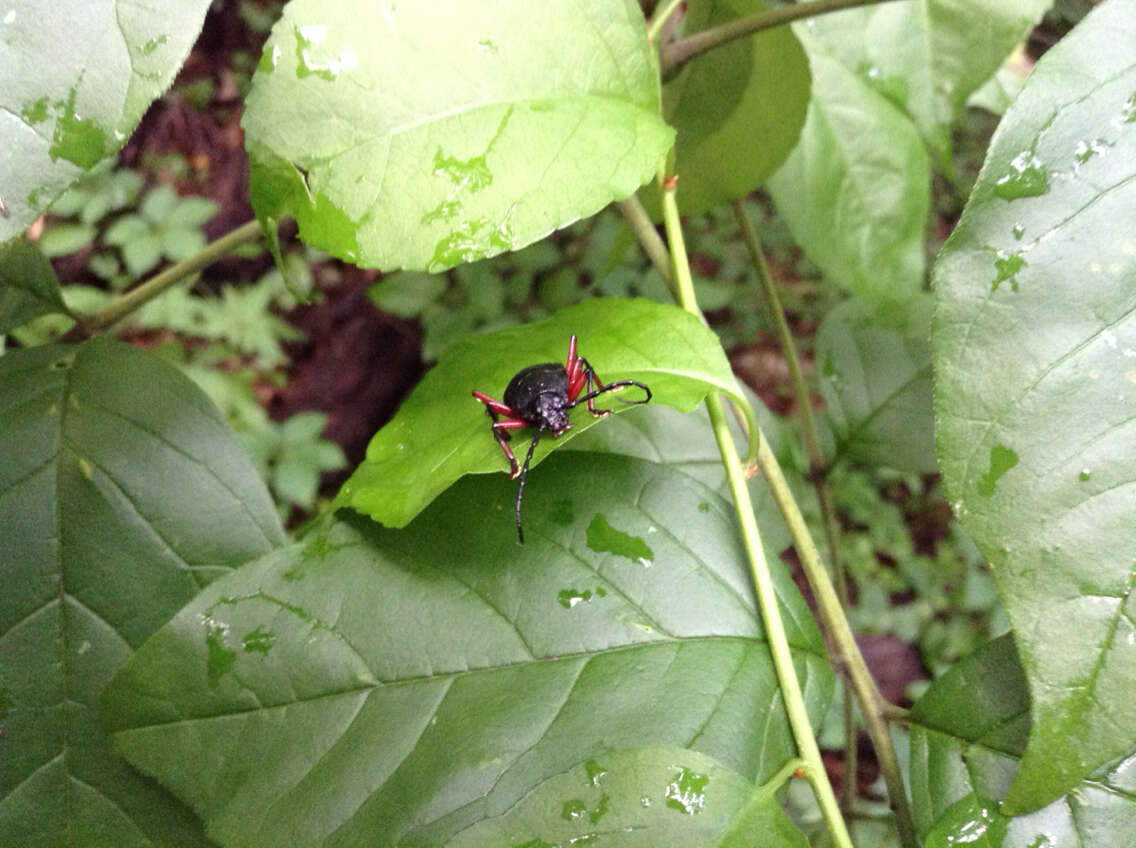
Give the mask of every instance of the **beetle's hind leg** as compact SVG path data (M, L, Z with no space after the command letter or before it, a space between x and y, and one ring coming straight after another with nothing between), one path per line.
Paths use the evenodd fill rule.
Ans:
M587 391L585 396L587 409L593 416L597 418L612 414L613 410L609 409L597 409L594 404L594 399L601 394L621 388L626 381L613 384L604 384L589 362L584 358L580 356L582 383L581 388L586 387ZM575 398L571 398L575 402L580 402Z
M630 386L634 386L643 390L646 396L640 400L628 400L616 397L616 400L629 405L639 405L647 403L652 399L652 393L649 387L643 383L635 380L622 380L607 384L601 384L601 387L595 390L591 390L586 394L572 401L568 406L573 407L582 402L586 402L589 409L595 417L599 417L613 413L612 409L600 410L594 410L594 399L603 394Z

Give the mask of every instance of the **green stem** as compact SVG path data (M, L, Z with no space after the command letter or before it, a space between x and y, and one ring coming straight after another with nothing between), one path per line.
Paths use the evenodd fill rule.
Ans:
M649 23L647 29L647 34L648 40L652 43L656 43L658 39L659 34L676 9L684 0L663 0L655 10Z
M841 848L852 848L852 843L826 772L809 718L781 617L772 577L766 562L745 473L729 431L725 408L720 395L712 392L705 400L734 501L748 562L769 647L776 671L785 708L800 755L807 765L806 772L835 844ZM686 310L702 318L696 299L675 196L675 180L660 173L663 214L680 304ZM761 438L758 456L767 448L765 439Z
M171 266L135 288L125 293L95 313L67 336L71 337L77 331L80 338L89 337L115 324L143 305L183 280L194 275L221 257L230 253L235 248L260 236L262 231L259 221L254 220L244 224L210 243L199 252Z
M910 717L910 711L904 708L886 701L882 703L881 712L886 720L895 722L904 723L908 721Z
M800 19L861 6L871 5L892 0L813 0L755 14L707 29L688 37L666 44L661 51L661 74L663 79L669 78L688 61L715 48L744 37Z
M817 604L818 614L826 626L837 662L845 664L845 670L861 708L867 730L872 740L881 770L885 778L901 844L906 848L918 848L918 840L898 761L885 718L887 708L872 679L843 613L840 602L809 533L807 526L776 458L763 438L757 460L789 529Z
M670 255L663 241L637 195L632 195L616 204L649 258L659 272L677 301L678 294L674 284Z
M828 480L825 456L821 447L809 393L794 340L780 300L778 291L768 267L760 240L747 211L744 198L732 202L733 213L741 231L771 313L782 350L787 362L801 415L804 440L809 461L809 474L818 496L831 567L841 608L848 609L847 575L840 552L840 539L832 485ZM844 690L843 713L845 731L844 750L845 778L841 797L843 810L849 811L856 796L857 740L853 695L850 682L845 676L842 680Z
M797 756L788 760L777 773L763 783L756 791L758 796L762 797L774 794L780 790L782 786L799 773L803 776L807 771L810 765L805 761Z

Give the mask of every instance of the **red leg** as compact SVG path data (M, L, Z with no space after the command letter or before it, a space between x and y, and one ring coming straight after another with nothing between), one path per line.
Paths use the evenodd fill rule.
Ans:
M507 405L475 390L473 396L485 405L486 412L493 422L491 426L495 438L510 464L510 479L516 478L520 472L517 461L511 449L507 443L510 438L509 430L522 429L531 425L516 416L515 412ZM497 416L506 416L501 420Z
M521 419L515 418L510 418L493 422L492 428L494 435L510 464L510 479L514 479L521 473L515 456L507 443L509 436L508 430L521 429L532 427L529 423Z
M475 389L472 393L474 397L485 405L487 411L491 416L497 414L509 417L516 417L516 413L509 407L505 404L477 391Z
M589 394L596 390L603 390L607 388L585 358L578 356L577 338L574 334L570 340L568 356L565 367L568 375L568 402L574 402L580 395L582 390L586 387ZM590 413L597 418L610 414L612 410L596 410L594 403L594 398L588 398L587 407Z
M577 354L577 338L574 334L570 340L568 355L565 366L568 377L568 398L570 402L578 397L585 384L585 377L583 369L583 361Z

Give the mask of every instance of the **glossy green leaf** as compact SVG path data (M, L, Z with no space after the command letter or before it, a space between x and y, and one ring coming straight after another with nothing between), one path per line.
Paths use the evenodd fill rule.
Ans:
M268 495L228 428L204 395L179 373L154 356L102 338L77 347L54 346L9 352L0 359L0 624L0 713L5 733L0 738L0 833L5 844L54 846L200 844L205 841L193 814L115 756L97 723L96 704L102 688L131 652L213 578L284 541Z
M935 447L929 334L933 304L931 296L920 294L908 302L877 304L864 299L848 300L826 314L817 334L815 354L826 415L836 440L835 461L846 458L860 463L918 473L931 473L937 470Z
M294 215L305 241L361 266L436 271L524 246L631 193L654 176L674 134L660 118L658 75L639 7L633 0L584 0L566 5L513 0L484 4L439 0L405 3L352 0L329 5L318 0L292 0L272 32L256 75L243 121L250 153L253 203L262 220Z
M930 164L916 127L893 104L828 53L814 39L802 38L808 51L813 78L812 97L799 143L783 166L771 178L766 186L799 245L830 279L857 294L897 300L909 297L922 289L925 263L923 242L930 206Z
M901 3L886 3L837 15L817 17L812 30L848 68L860 74L866 82L893 101L911 117L926 142L944 164L950 159L952 125L961 113L968 97L992 76L1015 47L1027 38L1032 27L1052 4L1052 0L911 0Z
M440 493L465 474L508 471L509 465L492 435L484 406L471 395L475 389L500 400L508 381L525 366L565 360L570 335L578 335L580 355L585 356L605 382L634 378L648 385L654 394L653 401L690 413L710 391L723 391L739 397L737 383L715 335L694 316L676 307L640 300L593 299L562 311L546 321L468 338L451 348L402 405L394 419L373 437L365 459L341 490L337 500L391 527L403 527ZM532 468L556 447L601 421L579 407L572 412L573 428L557 439L545 435L533 455ZM511 443L523 452L530 430L516 432ZM619 412L631 407L608 398L599 405ZM627 388L628 401L640 400L641 390Z
M740 198L759 187L785 160L796 143L804 123L809 99L810 73L804 51L790 27L779 27L723 46L689 63L678 77L664 87L664 113L676 132L676 163L673 170L679 174L680 205L684 214L700 213L720 203ZM688 35L769 8L762 0L694 0L684 17L684 33Z
M1038 848L1044 846L1089 846L1093 848L1128 848L1136 828L1136 747L1075 786L1069 794L1032 813L1012 818L998 807L1011 782L1029 732L1029 692L1012 638L1008 635L992 641L974 655L956 665L921 697L911 715L911 782L917 826L927 848L945 848L961 844L1005 848Z
M199 811L211 837L227 845L438 845L479 822L501 816L549 781L592 759L602 768L615 750L663 744L696 750L760 785L797 752L777 691L775 671L761 631L733 511L714 493L678 470L614 455L575 453L553 457L530 479L526 497L526 545L517 545L511 514L515 488L502 477L470 476L451 488L404 530L389 530L347 510L292 547L270 554L211 585L143 647L109 687L102 705L118 749ZM833 683L819 634L786 569L774 568L788 635L813 721L823 715ZM562 822L563 806L548 811L550 825ZM656 844L666 844L665 828L658 826Z
M1109 0L1043 58L998 129L968 207L935 267L937 310L933 329L938 447L946 489L961 521L990 562L1015 633L1034 703L1030 743L1006 803L1016 813L1036 809L1066 793L1077 781L1136 742L1136 650L1136 536L1133 532L1132 480L1136 477L1136 134L1136 1Z
M656 848L664 838L668 844L696 846L727 845L737 848L808 848L808 841L782 810L773 793L776 787L758 793L750 781L711 758L683 748L655 746L604 754L600 759L589 759L541 783L517 804L498 816L476 823L446 843L453 848L498 848L505 845L554 846L613 840L622 848Z
M4 154L2 196L9 215L0 217L0 243L23 233L48 206L86 171L122 146L152 101L167 89L200 31L209 0L151 0L145 3L111 0L10 0L0 10L0 150Z
M59 284L51 264L37 248L22 239L16 239L0 247L0 335L45 314L66 312Z

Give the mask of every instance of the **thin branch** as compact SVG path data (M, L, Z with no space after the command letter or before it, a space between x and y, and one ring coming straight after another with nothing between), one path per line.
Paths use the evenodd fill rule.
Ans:
M655 10L648 25L647 32L648 39L652 44L657 43L660 33L671 18L676 9L684 0L663 0Z
M876 687L844 615L838 598L802 515L776 458L766 441L762 439L757 460L789 529L816 602L819 616L826 626L837 662L843 664L859 703L886 783L900 841L905 848L918 848L919 843L899 764L885 718L886 704Z
M848 609L847 575L840 553L840 539L832 485L827 478L827 467L797 349L775 285L766 262L760 240L747 211L744 198L733 201L732 207L766 299L789 370L801 416L804 440L809 461L809 474L818 496L830 562L838 598L842 609ZM853 694L850 681L844 677L843 717L845 728L844 754L845 776L841 801L845 812L850 810L856 794L857 744Z
M764 629L776 671L785 708L800 757L807 763L806 773L834 842L840 848L852 848L852 842L827 775L810 721L783 624L772 578L764 553L745 474L731 436L721 395L712 392L705 400L732 494ZM661 173L658 179L661 187L663 213L680 305L689 312L702 318L696 299L675 196L676 180ZM759 459L768 449L765 438L760 438Z
M678 293L675 287L670 258L666 245L659 234L637 195L633 195L617 203L617 205L648 257L659 272L673 295L678 301Z
M755 14L713 27L665 45L661 51L661 74L663 79L667 79L680 69L688 61L715 48L761 31L783 25L796 20L857 7L870 5L893 0L812 0Z
M199 252L171 266L135 288L118 297L67 333L65 339L75 341L90 337L113 325L181 281L194 276L201 270L242 244L259 237L262 231L259 221L253 220L242 225L210 243Z

